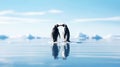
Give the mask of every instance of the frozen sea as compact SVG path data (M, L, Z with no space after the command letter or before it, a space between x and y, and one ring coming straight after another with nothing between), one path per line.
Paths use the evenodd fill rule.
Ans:
M108 41L104 40L98 41L90 41L76 42L75 38L74 40L73 38L73 42L69 43L63 43L65 42L57 43L53 43L49 42L52 40L46 38L45 39L31 40L8 40L0 41L0 67L120 67L120 40L112 40Z

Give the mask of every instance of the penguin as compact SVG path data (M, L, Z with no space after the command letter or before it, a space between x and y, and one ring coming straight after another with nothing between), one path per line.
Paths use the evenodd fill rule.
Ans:
M55 25L54 26L52 30L51 37L52 35L53 42L57 42L58 34L60 38L59 28L58 30L59 25L57 24Z
M64 34L63 34L65 42L70 42L70 32L66 24L62 24L62 25L64 28Z

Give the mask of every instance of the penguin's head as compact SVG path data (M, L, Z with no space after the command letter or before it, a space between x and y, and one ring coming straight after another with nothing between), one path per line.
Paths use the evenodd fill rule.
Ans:
M53 26L55 27L59 27L59 25L57 24L55 25Z
M67 28L67 25L66 24L62 24L63 27Z

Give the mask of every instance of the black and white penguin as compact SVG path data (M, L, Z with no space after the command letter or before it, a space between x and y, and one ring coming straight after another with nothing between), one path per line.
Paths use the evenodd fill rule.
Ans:
M70 32L66 24L62 24L62 25L64 28L64 35L63 33L64 37L65 42L70 42Z
M53 42L57 42L58 36L59 35L60 37L59 28L58 30L59 25L57 24L53 27L51 37L52 35Z

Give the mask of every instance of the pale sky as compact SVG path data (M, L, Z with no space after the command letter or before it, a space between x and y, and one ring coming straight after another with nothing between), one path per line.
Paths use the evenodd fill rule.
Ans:
M0 0L0 35L3 34L11 36L18 35L23 35L30 34L42 36L46 37L50 37L51 31L53 26L58 23L66 23L68 26L70 30L71 34L72 37L76 36L80 32L87 33L85 34L91 35L98 34L104 36L110 34L120 34L120 30L119 32L120 26L120 0Z

